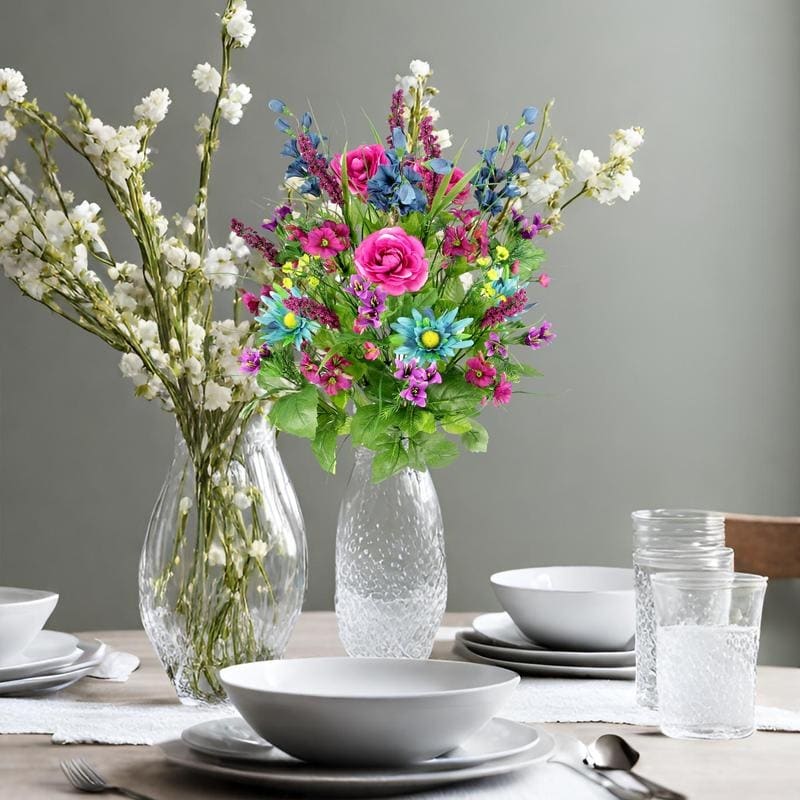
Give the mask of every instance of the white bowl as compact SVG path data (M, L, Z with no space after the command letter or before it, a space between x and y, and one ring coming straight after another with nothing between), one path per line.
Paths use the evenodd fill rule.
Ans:
M345 766L398 766L435 757L457 746L490 720L511 694L520 677L507 669L455 661L330 657L256 662L223 668L219 676L232 702L247 722L260 736L291 755L309 762Z
M536 643L552 649L579 651L619 651L629 649L635 630L635 602L632 569L600 567L562 566L521 569L500 572L491 576L491 583L498 599L520 630Z
M41 630L58 602L58 594L46 591L7 587L0 587L0 664L7 663L20 656Z

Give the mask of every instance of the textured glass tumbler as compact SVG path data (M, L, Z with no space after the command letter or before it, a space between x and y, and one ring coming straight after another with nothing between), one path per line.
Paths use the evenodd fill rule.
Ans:
M633 555L636 610L636 698L638 704L650 708L658 707L657 680L657 655L655 613L651 582L651 578L654 574L671 571L719 571L731 574L733 570L733 549L725 547L673 550L640 550Z
M688 572L668 572L652 576L652 581L657 627L658 669L657 679L661 730L665 735L675 738L731 739L749 736L754 730L756 671L761 615L767 581L764 577L740 573Z
M359 448L353 470L340 507L336 544L336 613L340 639L349 656L427 658L431 653L435 636L444 613L447 595L447 578L441 510L430 473L406 469L378 484L371 482L372 452Z
M718 546L725 546L725 516L718 512L688 509L644 509L632 512L633 534L633 550L654 550L659 549L674 550Z

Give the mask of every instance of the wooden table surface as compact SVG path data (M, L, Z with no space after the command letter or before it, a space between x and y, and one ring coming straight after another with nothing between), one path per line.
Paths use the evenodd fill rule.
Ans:
M759 732L747 739L732 741L683 741L668 739L652 728L600 723L562 723L544 725L546 729L573 734L587 743L602 733L616 731L628 738L641 755L641 770L649 777L699 800L759 800L800 798L800 734ZM49 800L78 797L62 778L58 762L68 757L86 756L109 778L161 800L192 800L266 797L265 792L193 775L166 763L155 747L92 745L54 746L46 735L0 735L0 799L5 800ZM117 631L86 634L86 638L97 637L117 648L139 655L142 665L126 684L84 680L64 693L75 699L128 703L163 701L175 696L142 631ZM334 616L329 612L303 613L286 654L291 657L344 654L337 637ZM764 667L759 670L758 702L762 704L792 708L800 708L800 669ZM445 625L465 625L473 618L473 614L447 614ZM434 657L449 657L450 643L436 643Z

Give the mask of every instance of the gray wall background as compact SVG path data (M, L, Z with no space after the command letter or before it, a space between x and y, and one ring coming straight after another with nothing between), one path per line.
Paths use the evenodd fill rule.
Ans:
M331 2L251 0L258 31L254 44L234 60L236 78L252 86L254 98L239 127L224 126L212 195L213 234L221 240L231 215L258 222L267 198L274 198L285 163L265 100L277 95L302 108L307 97L333 142L370 140L361 109L382 120L395 76L414 57L432 61L444 125L474 150L499 121L512 121L523 106L556 97L555 126L575 152L583 146L606 153L608 132L621 125L644 124L648 137L636 167L643 189L633 202L610 209L587 202L569 208L566 231L548 243L553 281L543 305L560 338L533 360L545 373L532 396L518 396L510 409L485 415L492 437L489 455L466 457L435 477L446 519L452 610L496 608L487 575L503 567L555 563L627 564L630 557L629 511L635 507L683 505L759 513L800 514L800 313L800 226L800 99L798 92L800 5L789 0L662 3L518 0L502 2ZM172 452L172 422L154 406L137 399L117 371L117 356L85 333L70 328L5 285L0 286L0 512L0 582L55 588L63 596L52 624L75 629L137 626L136 569L145 524ZM121 125L144 92L168 85L175 101L156 137L150 187L171 213L187 208L197 175L192 124L210 99L194 90L190 74L196 62L218 59L217 0L5 1L0 22L0 62L20 68L44 108L63 111L65 89L82 94L100 118ZM348 472L347 459L335 479L323 476L304 442L284 440L280 447L305 509L311 556L307 609L332 607L335 517ZM774 583L768 593L763 660L800 664L799 583ZM84 168L68 160L62 174L80 198L103 200ZM124 253L117 227L111 242Z

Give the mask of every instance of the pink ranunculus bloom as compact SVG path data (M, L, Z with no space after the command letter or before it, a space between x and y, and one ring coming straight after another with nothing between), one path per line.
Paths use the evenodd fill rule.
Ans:
M391 295L396 296L420 290L427 280L429 268L422 242L399 227L392 227L378 230L367 236L356 248L355 257L356 268L359 275L378 286Z
M493 393L493 403L495 407L510 403L512 395L512 389L513 385L507 378L506 373L503 373L500 379L494 388Z
M367 199L367 183L376 173L380 165L390 163L382 145L378 144L370 145L363 145L346 153L344 157L346 162L348 186L351 193L359 196L365 200ZM330 163L331 168L341 182L342 174L342 154L335 154Z
M380 351L378 347L371 341L366 341L363 345L364 358L369 361L373 361L378 359L380 355Z
M467 369L465 376L465 380L469 383L481 388L485 388L489 386L493 383L497 372L495 367L488 362L480 355L467 359L466 365Z
M323 224L300 235L300 243L305 253L325 259L334 257L339 253L347 249L350 244L350 232L347 224L327 221Z

